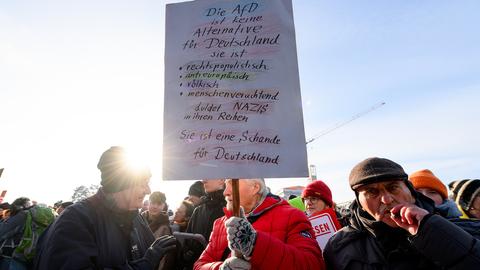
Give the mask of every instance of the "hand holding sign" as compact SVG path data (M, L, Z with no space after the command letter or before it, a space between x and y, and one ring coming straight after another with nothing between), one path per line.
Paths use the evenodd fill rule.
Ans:
M240 217L230 217L225 223L225 225L227 232L228 245L231 250L239 253L243 255L247 260L251 257L257 234L255 230L245 217L243 207L240 207Z

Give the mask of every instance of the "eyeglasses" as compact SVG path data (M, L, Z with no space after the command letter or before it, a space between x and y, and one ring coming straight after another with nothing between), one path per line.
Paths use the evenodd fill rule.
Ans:
M318 197L306 197L302 199L304 200L302 201L307 202L316 203L321 199Z

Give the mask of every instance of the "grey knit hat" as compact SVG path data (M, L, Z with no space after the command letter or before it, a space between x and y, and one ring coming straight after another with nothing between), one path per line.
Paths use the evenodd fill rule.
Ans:
M353 191L354 190L361 186L372 183L381 182L389 180L407 180L408 176L400 165L388 159L375 157L371 157L357 164L352 170L349 177L349 183Z
M103 153L96 167L101 171L101 182L104 192L109 193L119 192L135 185L138 181L148 179L151 177L150 169L146 168L139 169L135 169L129 166L126 156L126 153L124 148L118 146L114 146Z

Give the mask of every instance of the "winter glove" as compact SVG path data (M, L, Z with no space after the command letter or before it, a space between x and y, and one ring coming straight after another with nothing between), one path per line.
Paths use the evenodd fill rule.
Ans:
M160 261L164 256L164 255L170 251L174 250L176 247L176 241L175 237L169 235L165 235L156 239L152 244L147 250L143 258L149 262L153 267L154 268L158 265Z
M240 211L240 217L230 217L225 223L227 233L228 245L231 250L235 252L239 252L243 255L245 259L249 260L252 254L257 235L255 230L245 217L243 208L241 206Z
M220 267L220 270L250 270L251 268L251 264L247 261L243 259L238 258L234 256L226 259Z

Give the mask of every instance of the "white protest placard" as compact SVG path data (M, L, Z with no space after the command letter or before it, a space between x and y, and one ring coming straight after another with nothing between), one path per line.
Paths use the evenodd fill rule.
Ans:
M309 218L317 241L321 249L323 250L328 241L333 235L341 227L337 220L335 212L330 207Z
M167 180L270 177L297 177L308 176L307 159L298 72L293 16L291 0L203 0L170 4L166 8L165 87L163 161L163 178Z

